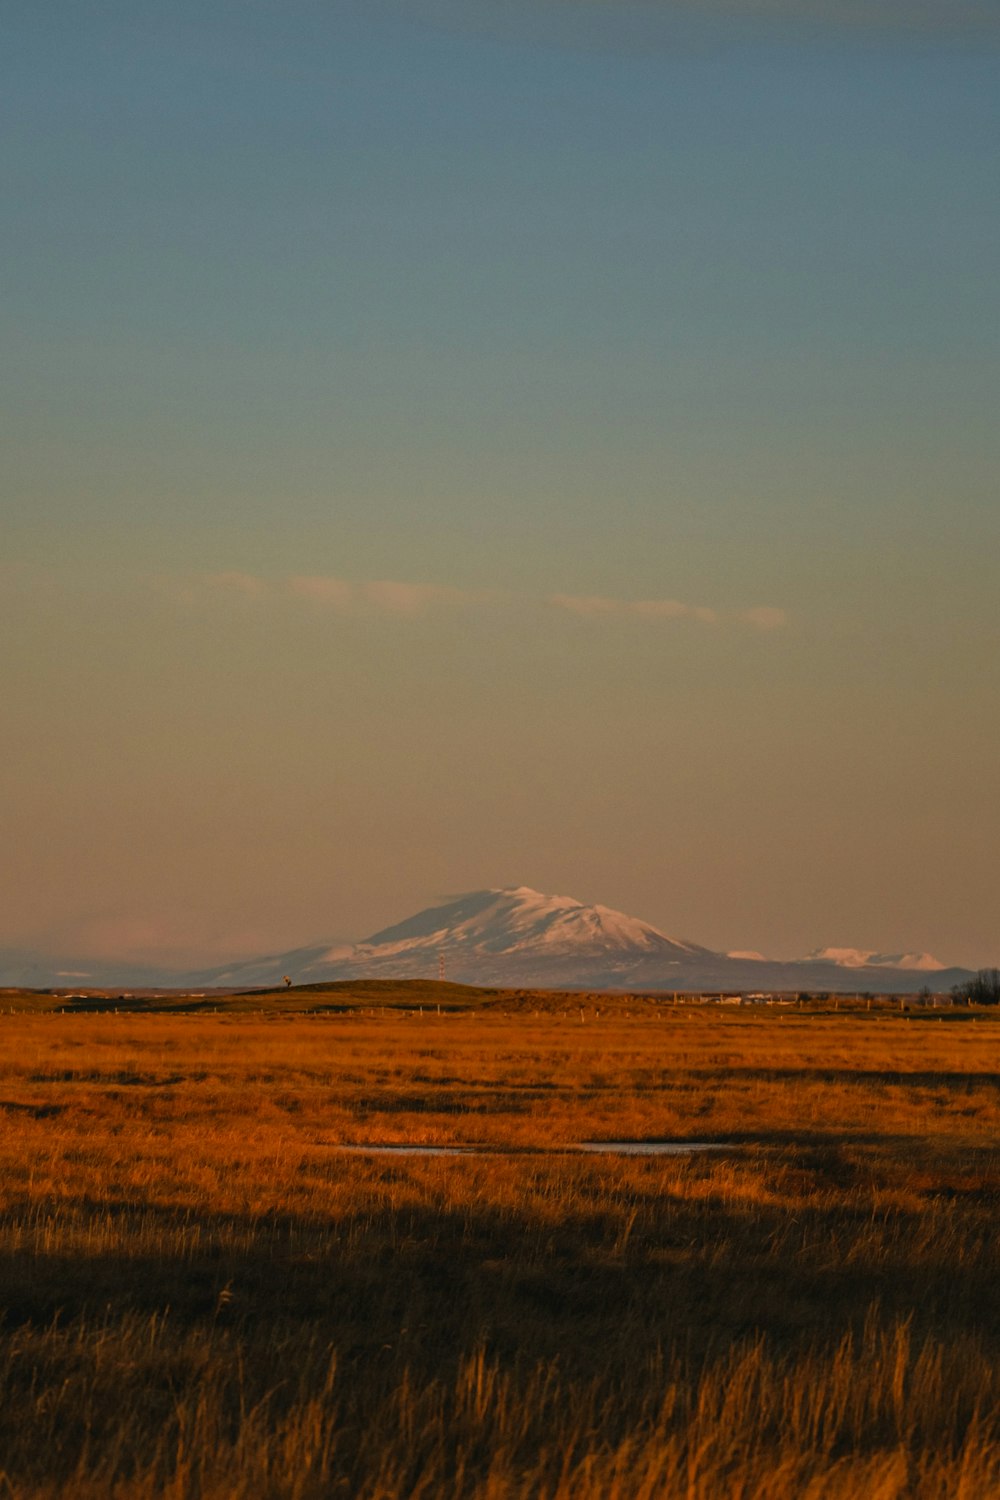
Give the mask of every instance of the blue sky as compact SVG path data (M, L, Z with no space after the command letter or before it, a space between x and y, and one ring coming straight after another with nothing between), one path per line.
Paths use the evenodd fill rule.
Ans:
M991 885L997 829L997 495L998 8L993 5L603 5L268 3L14 7L3 62L4 282L4 691L17 728L0 791L16 856L1 939L199 956L370 930L449 890L519 881L621 906L700 942L786 953L822 942L940 949L949 961L997 959Z

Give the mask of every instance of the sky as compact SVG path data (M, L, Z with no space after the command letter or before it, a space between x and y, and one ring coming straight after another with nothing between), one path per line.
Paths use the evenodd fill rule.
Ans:
M3 217L0 689L5 712L0 777L0 945L188 965L366 934L454 892L519 883L620 908L704 945L795 957L823 944L932 952L945 963L1000 963L996 869L1000 829L997 393L1000 358L1000 3L996 0L279 0L14 2L0 59Z

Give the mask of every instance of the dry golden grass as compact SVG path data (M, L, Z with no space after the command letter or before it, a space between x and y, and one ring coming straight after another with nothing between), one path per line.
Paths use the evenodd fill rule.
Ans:
M0 1497L358 1497L362 1500L717 1500L984 1497L1000 1493L1000 1294L996 1248L1000 1025L988 1015L907 1016L887 1010L822 1015L588 1000L549 1008L503 998L469 1012L350 1010L317 1014L0 1015ZM565 1147L590 1137L711 1139L734 1144L716 1156L641 1158L575 1155ZM403 1159L337 1153L339 1142L474 1142L494 1149L484 1156Z

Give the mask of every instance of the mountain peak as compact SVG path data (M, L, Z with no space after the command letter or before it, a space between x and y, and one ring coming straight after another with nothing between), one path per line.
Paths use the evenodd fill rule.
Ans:
M544 894L527 886L509 886L471 892L421 912L403 922L373 934L358 945L358 951L387 958L403 950L434 949L459 956L486 955L566 955L600 957L613 953L645 958L649 953L670 950L685 954L701 951L692 945L669 938L649 924L603 905L586 905L572 897Z
M518 884L481 889L449 897L350 946L317 945L197 976L200 983L259 985L278 983L285 973L301 983L377 978L403 979L436 977L442 961L447 979L488 987L608 990L710 991L749 988L756 990L879 988L914 990L933 972L937 984L963 971L941 971L937 961L924 954L883 955L860 950L825 948L805 959L776 963L746 950L726 954L670 937L649 923L615 909Z
M836 947L824 947L809 954L806 962L827 962L846 968L888 968L905 971L936 972L944 969L944 965L928 953L908 953L886 954L875 951Z

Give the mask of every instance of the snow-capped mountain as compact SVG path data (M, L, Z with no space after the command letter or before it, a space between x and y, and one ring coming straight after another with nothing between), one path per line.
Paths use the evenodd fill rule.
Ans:
M814 951L802 962L829 962L845 968L883 968L929 973L943 970L946 966L928 953L912 953L884 954L879 952L849 948L826 947Z
M262 984L280 980L284 972L300 983L363 977L436 977L442 957L447 977L469 983L562 986L578 983L593 986L623 985L632 970L652 964L659 971L715 957L708 949L664 935L648 923L601 905L588 906L570 897L543 895L526 886L474 891L380 931L349 947L303 949L235 967L211 976L213 983Z
M568 896L545 896L527 886L479 891L461 897L443 906L429 909L406 921L375 934L361 947L381 950L447 947L456 952L466 948L492 954L523 954L590 956L651 954L694 955L709 950L665 936L646 922L601 905L588 906Z
M946 970L924 955L899 955L907 963L894 966L888 956L829 948L800 961L774 962L752 952L719 953L694 943L665 935L647 922L600 905L587 905L570 897L544 895L524 885L473 892L425 910L354 945L305 948L194 976L198 983L250 987L280 983L284 975L301 984L353 979L437 977L442 959L448 979L479 985L573 989L730 990L915 990L932 974L940 987L956 982L966 971Z
M908 992L929 984L942 991L968 977L968 970L946 969L927 954L886 954L850 948L823 948L800 960L777 962L747 949L722 953L667 935L645 921L600 905L587 905L570 897L544 895L524 885L471 892L430 908L352 945L318 944L196 973L157 972L111 961L79 964L20 953L0 953L0 984L42 987L132 986L253 988L280 985L286 975L295 985L369 978L437 978L442 960L447 979L482 986L598 990Z

